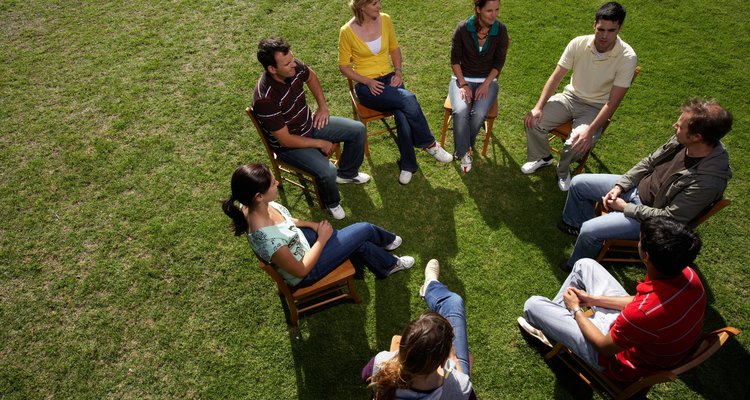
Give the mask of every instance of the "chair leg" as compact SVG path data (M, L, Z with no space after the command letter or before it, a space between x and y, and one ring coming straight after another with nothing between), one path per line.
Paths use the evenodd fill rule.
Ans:
M578 165L574 171L575 175L579 174L583 171L588 159L591 152L591 150L590 150L578 161Z
M605 240L603 244L602 248L599 253L595 259L600 264L609 250L610 246L610 242L606 240Z
M296 305L294 301L294 299L287 299L287 303L289 308L290 314L290 325L293 329L298 327L299 313Z
M485 122L485 130L486 134L482 152L482 157L486 157L487 150L492 136L492 131L494 123L495 118L493 117L489 117Z
M558 355L561 350L563 350L564 346L560 343L557 343L549 352L545 354L544 358L545 360L549 360L553 358Z
M369 133L368 123L366 122L364 122L365 130L366 130L365 143L365 153L366 157L370 158L369 147L369 136L368 131Z
M445 109L444 112L444 118L442 127L441 142L440 140L441 147L444 147L444 142L445 144L447 130L452 117L452 110Z
M350 297L352 297L354 303L359 304L361 301L355 290L353 277L350 276L347 280L347 285Z

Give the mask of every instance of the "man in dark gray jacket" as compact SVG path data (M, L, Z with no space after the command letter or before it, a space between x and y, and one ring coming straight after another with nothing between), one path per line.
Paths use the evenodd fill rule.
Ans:
M720 140L732 128L732 115L716 101L694 98L683 104L678 121L674 124L675 134L670 140L637 164L624 175L600 174L579 174L572 181L561 220L557 227L564 232L578 237L571 257L560 268L568 272L576 261L582 258L596 257L606 239L638 239L640 223L651 216L665 216L690 225L702 210L721 198L732 173L727 152ZM599 201L608 213L594 218L594 205Z

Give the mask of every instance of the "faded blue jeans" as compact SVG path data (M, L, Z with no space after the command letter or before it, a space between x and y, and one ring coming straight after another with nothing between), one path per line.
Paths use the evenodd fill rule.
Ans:
M321 279L340 265L345 260L353 256L359 257L369 269L379 278L386 278L389 272L396 264L397 258L383 248L395 241L396 235L378 226L365 222L360 222L348 226L340 230L334 230L332 235L326 244L316 264L300 283L298 286L307 286ZM311 247L317 239L317 234L312 228L300 228Z
M335 143L344 143L338 170L318 148L282 148L274 150L279 159L314 175L319 188L321 197L326 207L331 208L338 206L340 202L340 196L335 177L352 178L358 176L358 170L364 160L364 148L366 137L366 131L364 126L361 122L341 117L331 116L327 125L320 129L313 129L312 138L325 140Z
M453 155L458 158L463 157L475 143L477 135L483 125L489 110L493 103L497 98L499 88L496 80L492 81L489 86L487 96L480 100L474 99L469 103L462 99L460 89L456 83L456 78L452 77L448 92L453 112L452 114L454 142L454 150ZM481 83L467 82L473 96Z
M403 85L395 87L389 85L393 73L375 79L380 82L384 83L384 90L378 95L373 95L365 84L357 83L354 87L360 102L365 106L380 111L389 111L393 113L396 124L400 156L399 165L401 170L415 172L418 168L414 147L426 148L435 143L435 139L430 130L429 125L417 100L416 96L411 92L405 89Z
M425 299L429 308L444 317L450 322L454 332L454 336L453 345L462 370L466 375L470 375L470 368L468 342L466 322L466 315L464 302L460 295L450 291L447 286L438 281L431 281L427 287L425 294Z
M564 208L562 218L565 223L580 229L573 252L568 261L568 265L573 266L579 259L596 257L601 249L604 241L608 239L626 239L635 240L639 238L640 230L640 221L626 216L621 212L610 212L605 215L594 218L594 205L598 201L616 185L622 175L604 174L580 174L573 177ZM619 197L629 203L642 204L637 192L637 187L623 193Z

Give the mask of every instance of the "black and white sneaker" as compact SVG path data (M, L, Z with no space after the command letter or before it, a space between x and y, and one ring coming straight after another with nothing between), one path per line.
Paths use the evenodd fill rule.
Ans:
M361 184L368 183L371 178L368 174L360 172L359 172L357 176L350 178L342 178L337 176L335 181L339 184L349 184L347 183Z

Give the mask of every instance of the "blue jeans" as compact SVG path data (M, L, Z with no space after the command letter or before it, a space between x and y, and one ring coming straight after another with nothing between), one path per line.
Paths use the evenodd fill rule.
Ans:
M364 146L366 138L366 131L364 125L360 122L346 118L331 116L327 125L320 129L314 129L311 135L312 138L325 140L335 143L343 142L344 144L338 169L327 158L318 148L282 148L275 151L279 159L314 175L319 188L321 197L326 207L330 208L338 206L340 202L340 196L336 182L336 177L349 178L357 176L359 168L364 158Z
M396 235L378 226L365 222L360 222L348 226L340 230L334 230L332 235L326 244L316 264L300 283L298 286L307 286L316 282L335 269L345 260L353 256L360 257L366 266L379 278L384 278L388 276L388 272L396 265L397 258L383 248L395 240ZM311 247L317 239L317 235L315 231L309 228L300 228Z
M524 303L524 313L526 321L536 328L542 330L548 338L563 344L600 371L604 369L598 363L598 353L594 347L583 335L576 321L567 309L562 298L569 287L573 287L587 291L590 295L601 296L628 296L628 294L615 278L610 275L602 266L592 259L582 259L575 264L573 269L553 300L540 296L532 296ZM599 307L594 307L594 315L590 319L603 335L607 335L611 326L619 315L621 311Z
M377 96L372 94L367 86L360 83L355 84L355 90L360 102L365 106L380 111L389 111L393 113L398 135L398 146L400 154L399 166L401 170L414 172L418 169L414 147L426 148L435 143L435 139L430 130L428 123L414 94L405 89L403 85L396 87L388 85L393 73L374 79L385 84L383 91Z
M425 299L429 308L447 319L453 327L454 335L453 345L462 370L466 375L470 375L470 370L468 341L466 323L466 314L463 300L460 295L450 291L447 286L438 281L431 281L428 286L425 293Z
M581 228L572 254L568 261L568 265L572 265L581 258L593 258L597 256L605 239L628 239L635 240L639 238L640 230L640 221L626 216L621 212L610 212L605 215L594 218L594 204L613 188L621 176L610 174L580 174L573 177L564 208L562 220L569 225ZM637 193L637 187L621 194L620 197L629 203L642 204Z
M454 156L459 158L464 156L468 152L469 148L474 146L478 132L482 128L488 112L494 101L496 101L498 93L498 83L494 80L490 83L487 96L480 100L472 99L472 103L468 103L461 98L461 92L456 83L456 77L451 79L448 92L453 111L452 115L453 123L454 147ZM473 96L482 83L467 82Z

